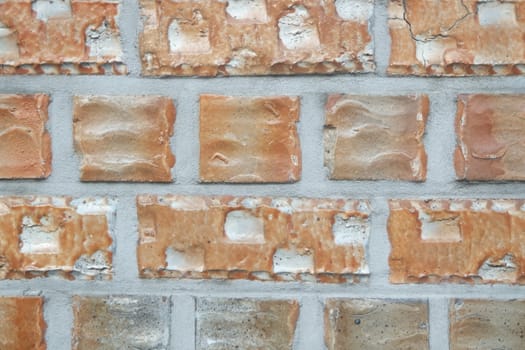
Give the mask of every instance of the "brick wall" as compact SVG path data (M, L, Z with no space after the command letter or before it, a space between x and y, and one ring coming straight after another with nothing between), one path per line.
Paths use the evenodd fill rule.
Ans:
M314 349L435 349L498 348L521 349L525 346L524 298L525 260L524 134L525 130L525 1L307 0L196 1L110 0L4 0L0 7L0 320L0 349Z

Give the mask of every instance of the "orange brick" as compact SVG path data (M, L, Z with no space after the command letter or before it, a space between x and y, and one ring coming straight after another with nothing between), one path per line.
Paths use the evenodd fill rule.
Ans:
M525 95L489 95L477 94L475 95L460 95L458 99L458 108L456 122L456 127L458 142L455 154L455 166L457 178L469 180L525 180L525 145L522 138L525 133Z
M331 179L342 180L395 180L424 181L426 177L426 169L427 157L422 140L429 111L428 96L372 96L330 95L326 105L326 122L324 131L325 165L329 170Z
M340 200L232 197L228 196L218 197L154 196L144 195L137 198L139 225L138 263L141 277L148 278L164 277L187 278L215 278L275 280L317 280L323 282L343 282L369 273L366 258L366 249L369 233L369 208L366 202Z
M45 334L46 326L43 315L43 308L44 300L40 297L0 297L0 336L0 348L12 350L46 350Z
M76 149L82 155L81 176L81 181L124 181L147 182L168 182L172 180L171 169L176 162L170 148L170 138L173 134L173 126L175 119L175 110L172 100L166 97L146 96L86 96L74 98L74 136Z
M45 125L48 119L48 112L49 96L41 95L0 95L0 178L8 179L23 178L44 178L50 175L51 169L51 140Z
M525 68L525 5L522 1L508 0L489 1L483 0L455 0L433 1L407 0L389 0L389 22L392 45L391 50L389 73L394 74L439 75L507 75L524 74Z
M389 261L391 271L390 280L394 283L453 281L491 283L525 284L525 249L522 243L525 239L525 200L444 200L422 201L396 200L390 202L390 216L388 222L388 231L392 248Z
M108 199L82 199L72 200L66 197L0 197L0 279L19 279L58 274L71 279L77 277L85 279L103 278L107 279L111 278L112 268L112 222L114 215L114 204Z
M199 75L204 76L231 75L292 74L345 72L368 72L374 70L372 37L368 30L373 10L373 0L344 0L320 2L316 0L241 0L228 2L219 0L202 1L140 0L141 8L144 19L144 30L140 36L140 53L144 75Z
M299 99L295 97L233 97L210 95L202 95L200 109L200 179L204 182L292 182L300 180L301 170L301 151L296 126L299 116Z
M121 62L122 53L117 18L119 11L119 3L111 0L64 0L60 1L40 0L5 0L0 3L0 74L102 74L109 72L120 74L126 73L126 68Z

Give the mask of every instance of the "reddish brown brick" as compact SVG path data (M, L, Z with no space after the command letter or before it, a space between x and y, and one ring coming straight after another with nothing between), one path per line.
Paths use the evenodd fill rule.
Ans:
M102 74L109 71L118 74L126 73L126 68L121 62L122 53L117 18L119 11L119 2L110 0L63 0L59 1L45 0L5 0L0 3L0 74Z
M0 336L0 348L12 350L46 350L45 334L46 326L43 315L43 308L44 300L40 297L0 297Z
M524 1L506 0L456 0L434 1L406 0L389 0L389 22L392 45L391 50L389 73L394 74L439 75L508 75L523 74L525 70L525 7Z
M369 273L366 258L366 247L369 234L369 208L366 202L338 200L233 197L229 196L218 197L150 196L144 195L137 198L139 225L138 263L141 277L214 278L277 280L317 280L323 282L343 282Z
M374 70L372 38L368 28L373 9L373 0L344 0L320 2L316 0L242 0L228 1L215 0L205 1L140 0L141 8L144 19L144 30L140 37L140 53L144 75L194 75L211 76L219 74L227 75L294 74L344 72L368 72Z
M387 350L412 349L429 349L428 327L428 302L414 301L400 301L369 299L330 299L326 302L324 315L325 323L325 343L328 350L343 349L383 349Z
M173 134L173 126L175 119L175 110L172 100L166 97L146 96L87 96L74 98L74 134L76 150L82 155L81 176L81 181L124 181L147 182L168 182L172 181L171 170L175 163L175 159L170 149L170 138Z
M299 120L299 98L282 96L276 97L234 97L210 95L202 95L200 101L200 179L204 182L294 182L300 180L301 170L301 153L299 139L295 123Z
M390 216L388 222L388 231L392 248L389 261L391 271L390 280L394 283L452 281L463 281L485 283L502 283L525 284L525 246L521 243L525 241L525 200L444 200L422 201L396 200L390 202Z
M8 179L35 178L44 178L50 175L51 169L51 140L45 125L48 119L48 112L49 96L40 94L38 95L0 95L0 178Z
M39 197L0 197L0 279L18 279L59 274L68 278L80 277L85 279L104 278L111 278L112 268L112 222L114 215L114 202L107 199L80 199L72 200L66 197Z
M458 100L458 108L456 122L456 127L458 143L455 154L455 166L457 178L469 180L525 180L525 145L523 136L525 132L525 95L478 95L459 95Z
M424 181L426 177L426 169L427 157L422 140L429 111L429 102L427 96L374 96L330 95L326 105L326 122L324 131L325 165L329 170L331 179L342 180L397 180Z

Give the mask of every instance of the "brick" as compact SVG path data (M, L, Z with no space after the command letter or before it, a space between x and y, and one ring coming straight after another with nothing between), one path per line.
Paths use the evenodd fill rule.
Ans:
M151 96L76 96L74 100L74 135L76 151L82 156L81 173L81 181L123 181L146 182L172 182L171 169L176 162L170 148L170 138L173 134L173 126L175 119L175 108L171 99L165 97Z
M40 297L0 297L0 327L0 348L14 350L46 350L45 334L46 326L43 315L43 308L44 300Z
M340 180L394 180L425 181L427 157L422 140L429 111L429 101L426 95L412 96L367 96L345 95L330 95L325 108L326 116L324 131L325 165L329 170L329 179Z
M525 342L525 300L466 300L458 299L452 301L449 306L450 326L450 350L483 349L522 349Z
M391 271L390 280L394 283L454 281L463 282L525 284L525 248L523 244L525 240L525 200L435 200L421 201L395 200L390 202L390 216L388 220L388 231L392 248L389 261Z
M238 0L226 2L221 0L202 1L140 0L141 12L144 18L144 29L140 36L140 54L144 75L198 75L202 76L233 75L296 74L346 72L369 72L374 70L372 37L368 29L373 11L373 0L342 0L322 2L311 0Z
M299 311L299 306L296 301L284 300L231 299L218 299L205 298L197 300L196 315L196 350L259 349L291 350Z
M400 301L369 299L327 299L324 312L325 324L325 344L328 350L343 349L390 349L394 350L403 349L429 349L428 334L428 302L416 301Z
M389 74L438 75L456 76L471 75L510 75L523 74L525 70L525 3L513 0L457 0L435 1L403 0L389 0L389 22L391 41L390 65L388 69Z
M492 180L525 180L525 164L523 160L525 153L525 145L522 140L525 132L525 95L491 95L477 94L475 95L459 95L458 100L456 127L458 144L455 153L455 168L457 178L461 180L475 180L479 181Z
M273 97L239 97L208 95L201 95L200 100L200 179L204 182L229 182L233 183L268 182L294 182L299 180L301 175L301 155L300 144L296 126L299 119L300 98L283 96Z
M71 200L67 197L54 197L34 196L32 197L0 197L0 279L18 279L56 275L72 279L76 277L84 279L110 279L112 271L112 225L115 210L113 201L108 199L94 199L88 198Z
M73 329L72 350L109 350L132 349L140 350L159 349L168 349L169 338L171 303L168 297L160 296L115 296L105 297L73 296L74 325Z
M118 74L126 74L126 67L121 61L122 52L117 18L119 13L119 2L111 0L8 0L0 1L0 74L103 74L107 72Z
M49 96L41 94L36 95L0 95L0 178L8 179L44 178L49 176L51 171L51 139L46 127L48 115Z
M145 278L170 277L181 278L214 278L274 280L299 280L327 282L342 282L354 280L369 273L366 257L366 248L370 229L368 218L370 209L367 202L339 200L236 197L227 196L219 197L159 196L141 195L137 197L139 228L138 262L140 277Z

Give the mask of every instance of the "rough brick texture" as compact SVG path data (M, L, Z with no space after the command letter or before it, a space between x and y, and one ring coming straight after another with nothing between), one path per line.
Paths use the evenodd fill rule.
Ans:
M50 175L51 169L51 139L45 125L48 119L48 109L49 99L47 95L40 94L38 95L0 95L0 178L5 179L38 178L44 178Z
M109 350L132 349L140 350L161 349L168 349L170 322L171 303L168 297L143 296L85 297L75 296L73 300L74 325L72 343L72 350Z
M437 75L507 75L524 74L525 68L525 2L513 0L456 0L434 1L406 0L389 0L389 24L392 43L389 72L393 74Z
M94 1L76 0L5 0L0 3L0 74L102 74L108 72L119 74L126 73L126 68L121 62L122 53L117 18L119 11L119 1L106 0Z
M0 348L12 350L46 350L45 334L46 326L43 315L43 308L44 300L40 297L0 297Z
M428 306L427 302L411 301L399 301L368 299L330 299L326 301L325 312L325 344L328 350L345 349L383 349L387 350L410 349L429 349L428 336Z
M269 280L317 280L323 282L342 282L367 273L366 249L369 233L368 204L364 202L339 200L248 198L223 197L145 196L137 197L139 228L138 264L141 277L238 278Z
M384 179L422 181L426 179L426 169L427 157L422 140L429 111L429 101L427 96L374 96L330 95L326 105L326 120L324 132L325 164L328 167L331 179L342 180L380 180Z
M197 300L196 315L196 350L261 349L291 350L299 311L299 304L295 301L275 300L239 299L215 299L208 298Z
M170 148L170 138L173 134L173 126L175 119L175 110L172 100L166 97L146 96L87 96L74 98L74 134L76 150L82 155L81 176L81 181L124 181L147 182L171 182L171 169L176 162Z
M140 37L140 53L144 75L200 75L205 76L228 75L292 74L346 72L365 72L374 70L372 38L369 29L369 21L373 12L373 0L344 0L321 2L314 0L269 0L201 1L140 0L144 19L144 30Z
M478 94L474 95L459 95L458 100L456 126L458 143L455 154L455 166L457 178L461 179L482 181L487 180L525 180L525 163L523 159L525 155L525 145L523 136L525 132L525 95L489 95Z
M525 239L525 202L521 200L459 200L453 201L443 200L421 201L397 200L390 202L390 216L388 220L388 231L392 248L389 261L391 272L390 279L392 283L454 281L464 281L486 283L514 283L525 284L525 250L522 243Z
M201 95L200 100L200 179L204 182L290 182L299 181L301 174L301 154L299 138L297 133L296 124L299 119L299 97L233 97L210 95Z
M112 270L112 224L114 213L114 204L108 199L78 199L74 200L64 197L39 197L0 197L0 279L17 279L51 275L59 275L69 278L79 277L85 279L110 278Z

